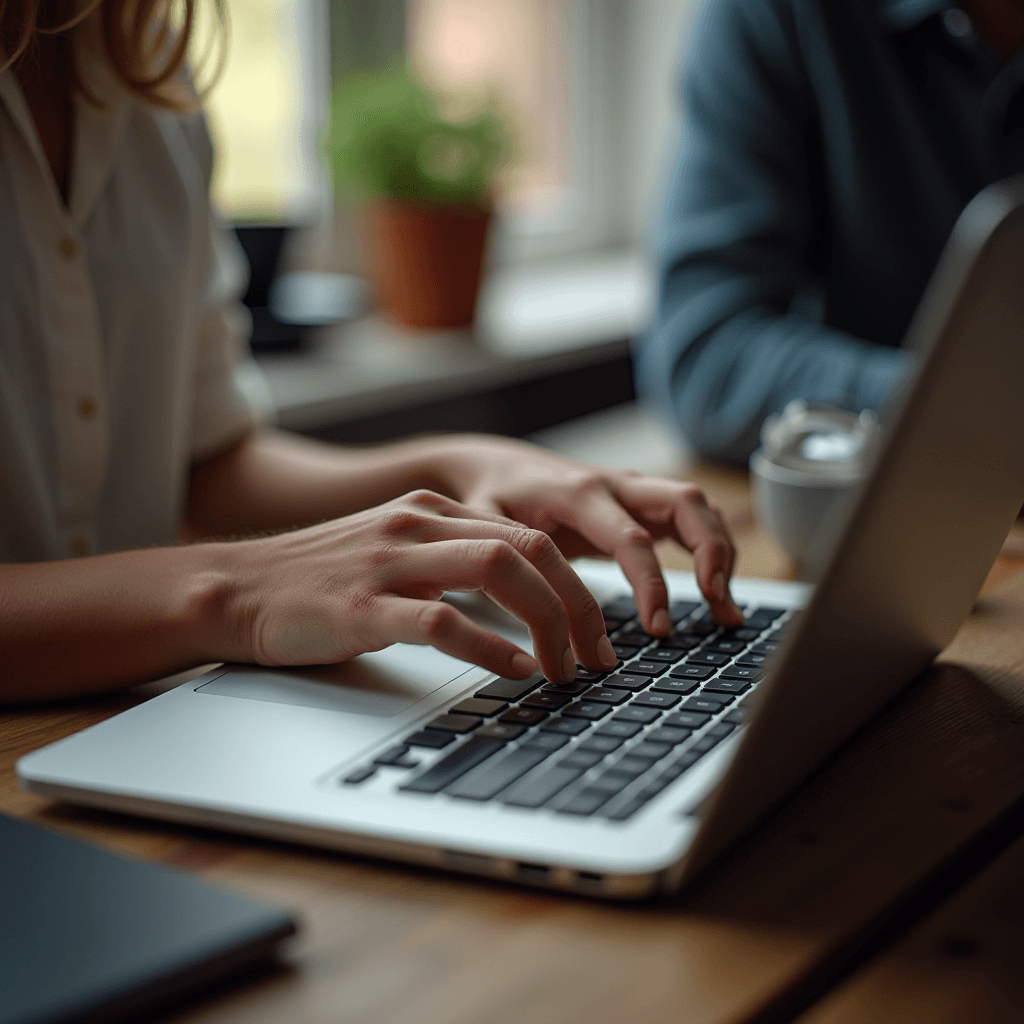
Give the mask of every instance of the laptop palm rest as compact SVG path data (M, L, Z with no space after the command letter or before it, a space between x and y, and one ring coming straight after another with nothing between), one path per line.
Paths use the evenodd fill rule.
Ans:
M197 688L198 694L223 696L380 717L394 716L452 683L475 667L428 647L397 645L383 651L364 655L352 661L337 665L285 670L238 666Z

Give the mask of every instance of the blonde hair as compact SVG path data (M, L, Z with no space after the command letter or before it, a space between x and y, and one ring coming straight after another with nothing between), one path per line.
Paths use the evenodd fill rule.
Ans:
M0 72L30 58L40 37L57 37L71 43L84 26L89 26L114 77L127 91L146 103L173 110L187 110L197 103L195 90L183 86L181 73L196 26L196 0L160 0L0 0ZM215 74L223 64L226 16L222 0L213 0L221 40ZM74 56L74 46L70 46L69 74L73 88L95 101L80 75Z

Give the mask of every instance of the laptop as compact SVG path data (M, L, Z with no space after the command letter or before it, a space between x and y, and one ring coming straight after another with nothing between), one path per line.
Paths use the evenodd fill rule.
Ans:
M579 574L601 603L622 664L607 676L582 672L573 688L504 679L427 647L399 645L338 666L291 671L229 664L18 761L18 776L28 790L86 805L283 839L604 897L636 898L677 891L719 857L924 668L948 644L970 609L1024 498L1024 177L988 188L967 207L954 230L906 340L919 357L919 371L889 411L887 431L867 480L848 509L827 567L813 593L800 584L736 580L733 593L747 615L743 629L721 630L710 620L691 575L667 573L674 630L668 640L654 640L639 629L625 579L614 565L594 561L577 562ZM464 596L448 596L526 647L526 631L495 606Z

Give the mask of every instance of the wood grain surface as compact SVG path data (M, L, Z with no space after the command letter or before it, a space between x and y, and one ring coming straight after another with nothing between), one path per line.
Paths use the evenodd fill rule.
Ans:
M823 1000L799 1021L803 1024L968 1024L1010 1024L1024 1019L1024 840L1019 840L883 956Z
M280 967L166 1013L167 1022L348 1022L352 1024L550 1024L565 1022L709 1022L790 1020L833 986L856 956L879 945L921 905L945 897L944 883L1024 799L1024 580L1013 556L1000 559L1011 580L986 594L944 657L846 746L725 861L680 898L653 904L610 905L288 845L70 807L19 791L13 774L16 757L107 717L167 686L167 682L101 698L5 711L0 721L0 810L141 858L164 862L294 910L303 926ZM779 576L790 570L754 527L742 475L716 492L739 537L741 572Z

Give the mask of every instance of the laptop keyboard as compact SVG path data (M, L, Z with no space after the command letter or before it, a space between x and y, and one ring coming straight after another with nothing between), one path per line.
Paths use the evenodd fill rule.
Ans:
M742 628L721 628L712 620L705 604L680 600L669 606L674 628L668 637L655 638L642 631L633 599L624 595L603 605L607 629L621 664L610 672L592 672L579 666L574 684L556 686L538 674L523 681L500 678L485 685L342 779L342 785L355 787L383 772L394 773L399 790L415 794L439 794L470 801L494 801L517 808L544 809L577 817L599 815L613 821L626 821L735 730L742 721L747 694L763 679L763 666L798 613L775 607L749 607Z

